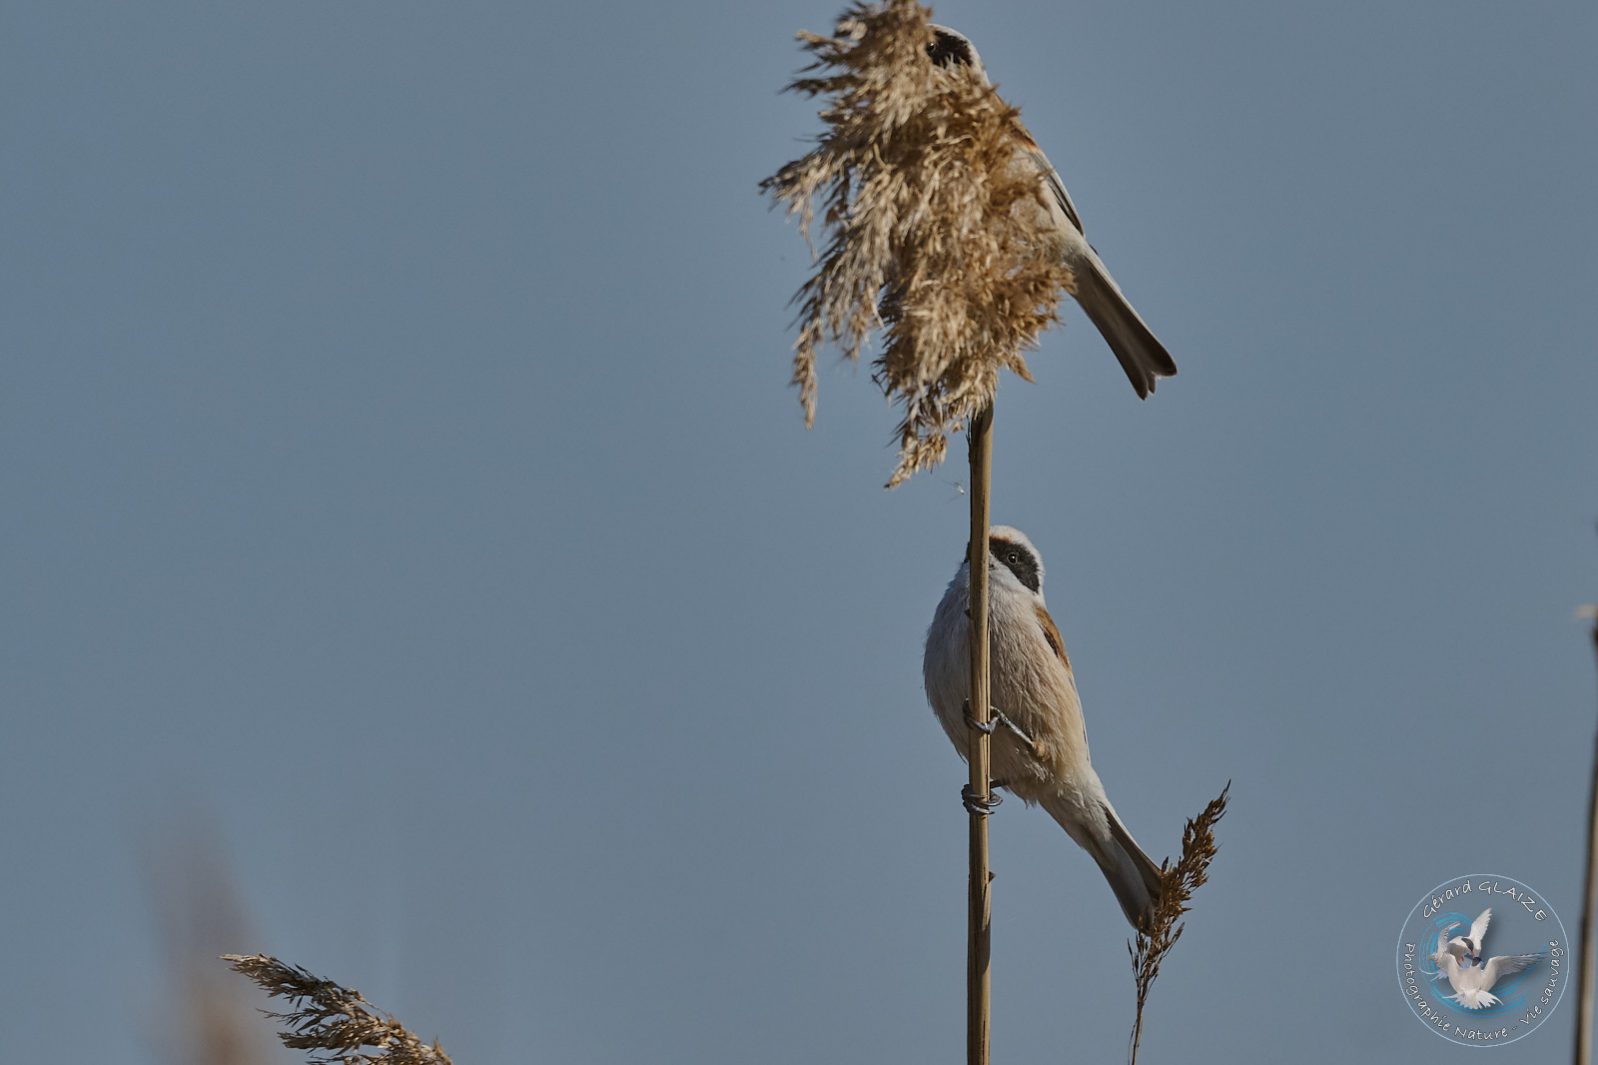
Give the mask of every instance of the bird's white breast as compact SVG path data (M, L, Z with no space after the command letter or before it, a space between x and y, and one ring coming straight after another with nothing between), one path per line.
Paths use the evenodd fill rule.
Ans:
M1004 780L1016 794L1030 802L1041 798L1043 786L1052 781L1051 788L1082 775L1074 771L1089 764L1089 756L1080 702L1072 676L1048 644L1036 613L1039 602L1004 567L990 565L990 667L993 704L1036 741L1036 753L1001 726L992 735L993 778ZM963 566L944 594L929 631L924 660L924 681L928 698L946 732L962 757L968 757L971 730L964 720L964 708L969 695L969 637L967 569Z

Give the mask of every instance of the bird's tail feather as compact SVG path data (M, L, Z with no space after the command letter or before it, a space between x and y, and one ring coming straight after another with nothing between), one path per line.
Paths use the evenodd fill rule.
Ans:
M1447 997L1470 1009L1481 1009L1497 1005L1501 1001L1499 997L1487 991L1476 989L1468 989Z
M1174 360L1131 305L1097 257L1092 255L1085 263L1073 264L1076 280L1076 300L1113 351L1141 399L1154 391L1158 377L1174 376L1177 372Z
M1108 828L1107 836L1101 837L1084 830L1079 812L1074 806L1046 801L1042 804L1097 863L1115 895L1127 919L1135 929L1141 929L1152 917L1162 886L1161 868L1140 848L1107 801L1100 803Z

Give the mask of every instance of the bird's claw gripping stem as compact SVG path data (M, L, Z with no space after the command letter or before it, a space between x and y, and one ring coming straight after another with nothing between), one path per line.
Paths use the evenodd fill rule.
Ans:
M970 728L990 736L994 733L996 726L1002 724L1031 750L1036 751L1036 744L1030 735L1016 724L997 707L990 707L991 718L985 722L979 722L970 714L969 699L964 703L964 715L966 723Z
M969 783L963 786L961 794L964 807L969 813L979 816L990 816L1002 802L1002 797L992 790L995 786L999 786L1000 782L990 782L989 795L985 800L975 792Z

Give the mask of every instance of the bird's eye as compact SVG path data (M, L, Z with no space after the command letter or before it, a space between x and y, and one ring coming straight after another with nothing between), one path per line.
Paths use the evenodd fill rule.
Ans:
M1021 559L1019 554L1015 552L1012 552L1007 555L1007 561L1012 564L1019 564Z

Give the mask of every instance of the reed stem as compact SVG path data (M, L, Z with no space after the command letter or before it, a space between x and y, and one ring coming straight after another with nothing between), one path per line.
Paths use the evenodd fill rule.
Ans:
M1574 1054L1575 1065L1588 1065L1591 1061L1594 1005L1595 931L1595 908L1598 904L1595 894L1598 890L1598 858L1598 736L1596 736L1589 791L1587 848L1581 929L1580 954L1577 970L1577 1000L1578 1008ZM1591 636L1595 654L1598 658L1598 619L1594 620Z
M993 409L991 403L972 419L969 430L970 482L969 594L970 630L970 710L973 721L985 725L990 719L988 544ZM990 955L991 913L991 881L987 816L972 811L969 820L969 884L967 1001L968 1005L968 1065L988 1065L990 1048L991 996ZM969 792L985 803L990 797L990 736L980 728L972 732L969 765Z

